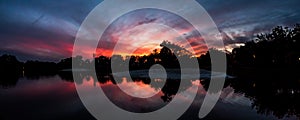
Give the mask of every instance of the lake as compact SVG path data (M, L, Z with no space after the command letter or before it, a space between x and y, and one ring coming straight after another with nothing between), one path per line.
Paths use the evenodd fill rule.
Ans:
M95 80L95 76L91 76L87 74L81 74L82 80L74 82L71 73L61 73L56 75L42 76L23 76L19 77L9 76L3 77L0 87L0 120L23 119L34 119L38 120L45 119L95 119L85 108L76 91L75 84L82 88L86 88L87 93L90 89L97 88L102 88L106 95L114 104L123 109L128 111L140 113L145 113L157 110L168 104L176 94L183 100L180 102L190 101L194 101L190 107L179 119L198 119L198 113L206 93L207 88L209 81L208 79L192 79L184 81L184 89L177 89L181 80L171 79L166 80L156 79L152 81L146 78L141 78L135 77L132 82L128 80L128 76L121 76L114 78L108 75L97 75L98 80ZM215 106L205 119L232 119L230 120L241 119L247 120L262 119L270 120L277 119L299 119L299 78L294 83L288 84L277 83L276 80L272 83L259 81L266 78L252 78L234 77L227 79L220 98ZM189 94L197 94L195 100L189 98ZM136 95L143 96L143 98L133 97L129 95ZM126 89L126 93L121 91L120 87ZM117 83L114 79L119 79ZM182 91L187 91L184 95ZM167 86L163 86L165 82Z

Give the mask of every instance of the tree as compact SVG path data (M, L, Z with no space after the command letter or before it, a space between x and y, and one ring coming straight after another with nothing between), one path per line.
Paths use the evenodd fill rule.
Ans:
M16 57L11 55L3 55L1 56L0 57L0 73L1 77L0 82L0 87L7 88L8 88L12 87L16 85L18 80L22 73L23 69L23 63L18 61Z
M243 66L253 66L253 65L257 67L294 67L299 66L300 62L300 38L299 40L300 32L299 31L300 25L298 24L297 23L293 29L291 29L287 27L278 26L272 29L271 33L266 33L258 34L256 39L252 41L245 43L245 46L243 46L239 48L235 48L232 53L232 57L234 61L233 63L236 65Z

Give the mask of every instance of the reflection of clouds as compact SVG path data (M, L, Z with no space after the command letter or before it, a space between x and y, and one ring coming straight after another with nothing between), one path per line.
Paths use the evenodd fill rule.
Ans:
M235 93L233 88L231 87L227 87L222 90L222 95L221 93L220 98L223 102L227 103L236 104L249 106L251 105L251 101L242 94L236 93Z
M181 92L177 94L178 98L179 98L183 101L188 101L190 102L195 100L191 98L193 97L192 96L195 94L204 95L206 94L206 92L202 86L200 82L200 80L198 80L192 81L191 79L192 86L188 87L189 88L185 91L187 92Z
M109 93L110 97L116 101L125 103L128 102L132 102L132 97L129 96L119 92L118 85L119 86L123 88L126 92L126 93L133 94L136 96L141 96L145 98L153 96L154 99L147 99L147 102L149 102L152 104L161 104L164 102L159 98L165 94L160 91L162 89L160 88L155 88L149 84L146 84L141 81L135 82L130 82L125 78L123 78L122 82L117 85L113 84L111 81L101 84L96 85L100 85L103 89L106 89L106 91L110 91ZM190 86L185 90L186 92L180 91L177 95L180 100L183 100L180 102L189 101L193 101L192 97L190 97L194 94L198 94L199 95L201 99L194 101L197 103L202 104L202 101L206 94L206 92L199 80L191 80L191 86ZM220 99L225 103L237 104L242 105L250 106L251 102L248 98L246 98L243 94L235 93L233 88L231 87L227 87L222 90L222 94L220 95ZM84 82L82 86L93 86L93 80L88 81L84 80ZM142 103L135 103L140 105L141 106L146 103L140 102ZM114 97L117 96L119 97Z
M142 82L129 82L126 80L124 78L122 82L118 84L121 87L127 92L131 94L135 94L143 97L152 96L152 97L151 98L147 99L137 98L131 96L123 92L121 92L121 89L116 85L109 82L102 84L100 84L102 89L105 91L107 97L114 103L118 106L125 109L133 111L143 111L154 110L159 108L166 104L161 100L160 96L164 95L163 94L159 89L156 89ZM153 96L152 95L154 94L157 94Z
M28 97L36 97L44 95L50 95L48 94L58 93L61 95L67 95L71 93L75 88L74 84L69 82L62 82L59 77L60 76L54 76L56 77L47 78L43 78L43 80L31 81L30 81L26 79L20 79L18 85L19 83L18 87L17 87L12 90L10 90L8 91L15 95L25 95ZM62 91L61 88L64 88Z
M0 110L1 114L1 118L4 117L4 119L56 119L59 117L68 117L75 114L79 112L83 112L85 109L77 95L74 83L61 80L59 76L54 76L52 77L42 77L37 80L31 80L24 78L20 78L16 87L11 89L0 89L0 104L1 108Z
M8 108L8 113L13 113L12 118L19 118L26 117L34 113L39 113L46 116L37 116L40 118L52 116L56 116L73 115L84 109L80 100L77 95L74 83L61 80L58 76L47 78L42 78L39 80L28 80L22 77L15 88L7 89L0 89L0 96L5 96L0 98L2 110ZM107 91L107 96L113 99L112 101L116 102L129 109L137 111L145 111L146 109L155 110L168 103L163 102L160 97L163 93L159 92L159 96L155 96L150 99L136 99L125 95L118 91L118 87L110 81L100 84L97 80L96 84L93 78L89 79L85 77L82 84L78 85L78 87L84 87L84 90L88 93L88 96L95 96L98 92L90 92L94 89L98 89L100 86ZM225 116L229 116L229 118L261 118L251 107L250 100L243 95L244 94L235 93L233 87L224 88L219 101L211 115L222 117ZM185 94L181 94L184 92L178 92L180 102L173 105L182 104L191 100L190 95L197 93L197 96L191 107L200 107L206 92L203 88L199 80L190 80L191 84L187 88ZM139 94L151 94L160 90L150 85L145 84L142 82L131 82L125 80L118 84L126 87L129 92L139 92ZM188 111L188 115L198 115L198 109L195 108ZM103 106L105 106L103 101L104 97L97 100ZM16 116L14 115L20 112L20 115ZM31 103L29 104L23 104L25 103ZM238 116L231 116L236 115Z
M157 107L163 105L161 104L166 104L161 100L160 96L162 96L165 94L160 91L162 89L158 88L155 88L149 84L146 84L141 81L135 82L130 82L123 78L122 82L117 85L113 84L111 81L101 84L96 85L100 85L104 90L109 91L108 96L113 101L121 103L126 103L126 107L130 107L130 105L132 109L138 109L145 107L145 105L149 105L153 107ZM201 105L206 94L207 93L200 82L200 80L191 80L191 86L188 86L185 92L181 91L175 95L179 96L178 97L180 101L180 103L194 101L193 105L197 106ZM231 104L245 106L251 106L251 100L243 95L239 93L235 93L233 88L229 86L223 89L221 94L220 97L220 101L224 104ZM124 88L123 89L128 93L137 95L145 97L143 98L151 97L151 99L146 99L138 101L139 100L134 99L130 96L122 93L121 91L120 93L118 86L119 86ZM82 86L90 87L93 86L93 80L87 81L85 79ZM194 100L191 96L195 94L197 94L198 97ZM155 94L157 93L159 93L158 94L152 97L151 96ZM132 106L136 107L132 108Z
M161 97L165 95L164 94L161 90L160 88L154 88L156 87L149 85L151 84L146 84L141 81L135 82L128 81L124 78L123 77L122 82L118 83L118 85L114 84L110 81L107 82L102 84L97 84L97 87L101 86L101 87L105 92L106 96L114 103L118 106L122 108L125 108L132 111L155 110L160 108L167 104L167 102L164 102ZM192 97L194 93L195 94L201 94L205 95L205 91L202 86L201 92L197 91L198 87L201 86L200 81L198 80L192 81L191 79L191 86L187 86L186 92L180 91L177 95L179 99L179 103L174 103L179 105L184 103L193 101ZM89 81L83 80L83 84L78 87L85 87L85 90L90 91L91 91L96 88L93 85L93 84L92 80ZM130 94L135 94L136 97L138 95L146 98L136 98L129 95ZM122 92L119 86L123 88L122 89L126 91L126 92ZM90 95L93 96L92 92ZM129 94L126 94L127 91ZM156 81L151 81L154 82ZM101 101L103 100L98 100Z
M128 82L126 78L125 77L121 80L123 81L117 85L120 87L125 89L122 89L126 91L123 91L130 94L128 95L139 96L143 98L151 97L152 96L158 93L161 94L163 94L159 91L162 89L159 88L157 89L153 87L149 84L146 84L141 81L135 82Z

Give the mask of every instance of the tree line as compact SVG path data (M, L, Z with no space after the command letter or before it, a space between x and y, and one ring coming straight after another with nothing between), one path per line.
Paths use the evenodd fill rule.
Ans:
M243 66L267 67L299 67L300 63L300 24L296 24L293 29L291 28L280 26L275 27L270 33L264 33L257 35L256 39L245 43L245 46L238 48L233 49L232 53L231 54L232 59L231 59L234 65Z

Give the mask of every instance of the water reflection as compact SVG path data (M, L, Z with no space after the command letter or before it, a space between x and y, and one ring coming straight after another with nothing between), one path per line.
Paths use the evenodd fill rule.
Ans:
M121 83L116 83L119 85L112 85L114 84L110 81L100 85L106 95L114 104L123 109L129 111L139 113L144 113L154 111L166 105L166 103L161 99L162 97L170 94L171 93L166 93L169 91L161 91L161 88L157 88L148 84L145 84L142 80L128 82L126 77L124 77ZM146 98L139 98L131 96L127 94L118 87L119 86L125 88L126 92L130 93L131 94L137 94L143 96L150 96L152 97Z
M11 73L13 74L6 73L2 75L1 73L0 88L8 89L9 88L15 87L18 81L19 77L19 76L20 75L16 74Z
M183 86L183 89L178 89L180 84L180 80L172 79L168 79L164 81L160 79L156 79L152 82L148 77L134 78L129 82L127 77L113 77L110 75L97 75L97 79L99 83L98 85L95 80L96 76L90 76L84 73L78 73L77 76L83 79L76 84L86 84L96 87L100 86L106 95L114 104L123 109L129 111L139 113L144 113L154 111L163 107L172 100L172 99L176 94L181 92L193 86L193 81L189 80L182 82ZM134 94L141 97L141 98L130 96L130 94ZM126 93L119 87L125 88ZM88 83L83 83L84 80L89 81Z
M300 118L299 104L300 86L299 76L275 76L272 74L264 75L268 77L261 77L260 75L244 76L238 76L231 79L227 79L220 99L216 106L206 119L243 119L247 118L260 119L296 119ZM51 116L51 112L60 118L73 118L74 113L77 114L75 118L81 118L92 117L84 108L78 97L75 89L73 77L71 72L61 72L53 76L47 76L27 75L22 77L22 75L13 75L9 74L3 75L0 81L0 85L2 89L0 89L0 102L1 106L0 111L5 118L21 118L21 116L28 116L34 113L41 113L45 116L37 116L37 120L46 116ZM182 99L182 101L191 100L189 94L197 93L196 99L186 113L179 119L196 119L209 83L209 79L193 80L184 80L183 85L184 89L177 89L181 80L171 79L164 81L157 79L153 81L146 77L138 78L133 78L133 81L128 81L127 77L119 77L113 78L110 74L93 76L89 75L88 72L82 72L75 74L83 80L75 82L75 84L92 87L101 87L107 96L114 104L123 109L134 112L142 113L154 111L167 105L177 93ZM129 92L143 96L152 96L149 98L139 98L133 97L123 92L117 85L122 86ZM181 91L189 91L188 94L183 95ZM15 113L22 114L19 116L15 116ZM163 82L167 83L162 87ZM98 81L94 81L96 77Z
M273 114L279 118L287 118L291 116L297 116L297 118L300 118L300 102L299 104L300 98L300 77L295 73L284 73L284 75L281 73L266 73L265 71L264 75L253 75L252 77L248 76L236 78L229 81L230 86L234 88L236 93L244 93L246 97L250 98L252 101L252 108L256 109L259 114L271 115Z

